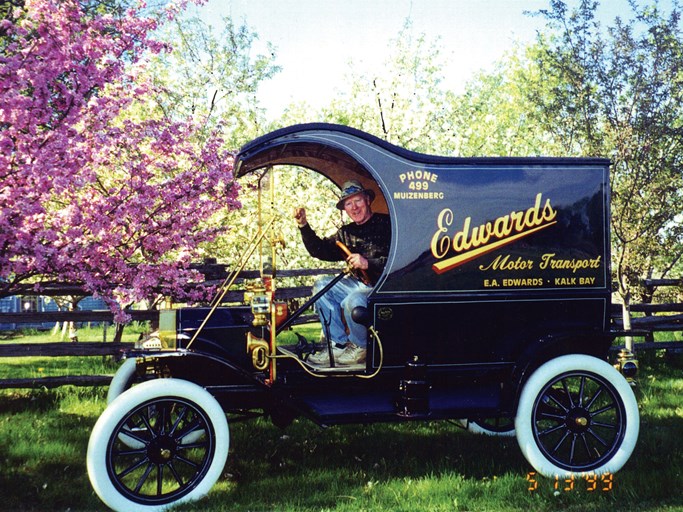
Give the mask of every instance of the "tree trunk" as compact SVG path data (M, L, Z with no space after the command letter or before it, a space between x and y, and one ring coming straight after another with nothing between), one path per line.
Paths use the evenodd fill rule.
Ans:
M113 342L117 343L121 343L124 328L124 324L121 324L117 323L116 326Z

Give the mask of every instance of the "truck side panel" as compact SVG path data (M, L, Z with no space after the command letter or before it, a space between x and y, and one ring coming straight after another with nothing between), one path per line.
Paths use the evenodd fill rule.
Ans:
M606 194L607 168L598 166L503 166L471 166L443 168L406 169L395 173L389 182L393 213L396 217L396 246L386 280L377 293L424 295L444 293L464 295L480 292L491 294L509 294L511 290L541 290L560 297L576 290L605 290L608 285L609 268L607 227L608 203Z

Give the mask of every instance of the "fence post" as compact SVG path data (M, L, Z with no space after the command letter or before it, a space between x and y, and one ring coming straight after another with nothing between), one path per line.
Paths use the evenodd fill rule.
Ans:
M622 308L623 326L625 331L631 331L632 327L631 320L630 304L628 302L628 298L623 298L622 303ZM633 338L630 334L625 337L625 347L628 351L633 352Z

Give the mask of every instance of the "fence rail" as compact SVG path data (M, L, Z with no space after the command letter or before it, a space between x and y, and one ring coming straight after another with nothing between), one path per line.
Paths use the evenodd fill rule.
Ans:
M0 357L23 357L28 356L51 357L78 356L116 356L131 347L131 343L101 342L88 342L24 343L0 344ZM89 322L106 323L114 323L113 313L107 310L85 311L73 311L27 312L0 312L0 324L39 324L68 322L85 323ZM65 385L88 386L109 385L112 375L74 375L20 379L12 378L0 380L0 388L31 388L42 387L51 388ZM37 292L32 285L25 285L17 290L17 294L26 295L61 296L83 296L88 295L80 285L71 283L47 282L42 284ZM226 265L207 264L192 266L203 273L207 279L204 284L219 286L229 273ZM302 299L311 295L311 286L279 287L277 293L278 300ZM278 271L278 277L303 277L337 273L339 269L299 269ZM159 310L126 310L132 321L158 321ZM226 304L243 302L244 290L232 290L225 294L222 302ZM237 279L238 284L248 279L254 279L260 276L259 271L241 271ZM312 316L303 316L302 321L310 320Z
M91 322L113 322L113 312L106 310L96 310L88 311L80 310L78 311L60 311L38 312L18 312L0 313L0 324L28 323L35 324L66 322L76 322L80 323ZM148 321L158 319L159 313L157 310L127 310L133 321Z
M60 387L65 385L84 386L108 386L112 379L112 375L80 375L76 376L63 376L34 378L16 379L0 379L0 389L39 388L51 388Z
M22 357L31 356L52 357L75 356L94 356L117 355L121 354L125 350L131 348L132 344L123 342L80 342L76 343L64 342L55 342L51 343L16 343L0 345L0 357Z
M683 350L683 341L665 341L653 342L653 333L658 332L668 332L683 331L683 303L667 303L663 304L634 304L629 308L633 312L646 314L631 319L632 330L627 334L645 340L633 344L635 351L658 349ZM0 345L0 357L40 356L45 357L86 356L116 356L131 347L131 343L101 342L59 342L55 343L17 343ZM51 312L20 312L0 313L0 324L67 322L113 322L113 314L109 311L55 311ZM64 385L89 386L108 385L112 376L104 375L82 375L33 378L25 379L0 379L0 388L24 388L45 387L50 388ZM37 292L27 289L25 294L60 295L83 293L80 287L69 284L50 283ZM278 288L277 297L284 300L298 299L310 296L311 288L307 286ZM212 284L218 284L227 274L223 265L203 265L199 267ZM305 269L278 272L278 276L285 277L313 276L338 272L334 269ZM159 310L127 310L133 321L157 321ZM683 279L645 280L644 285L651 287L666 286L683 286ZM623 325L620 304L613 304L611 313L614 329L620 329ZM243 299L244 291L231 291L223 299L223 303L240 303ZM239 274L239 280L257 278L258 271L246 271Z
M19 343L0 345L0 357L16 357L35 356L48 357L79 356L114 356L119 355L125 350L131 347L131 343L121 343L85 342L79 343L58 342L54 343ZM0 389L17 388L53 388L65 385L84 386L96 386L109 385L113 375L70 375L62 376L27 378L16 378L0 379Z

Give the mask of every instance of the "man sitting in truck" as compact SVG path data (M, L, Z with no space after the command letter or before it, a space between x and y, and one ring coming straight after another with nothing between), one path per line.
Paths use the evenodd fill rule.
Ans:
M305 208L295 208L294 217L300 230L303 242L310 255L325 261L346 261L351 267L365 272L368 282L364 283L355 276L347 275L323 295L316 303L316 309L325 333L329 336L335 361L340 366L365 365L367 350L367 329L352 320L351 313L356 306L367 306L367 297L382 272L387 260L390 244L391 228L389 215L372 212L371 204L375 196L374 191L365 188L358 180L350 180L343 184L341 197L336 206L347 213L352 222L343 226L331 237L319 238L308 223ZM320 365L329 365L329 350L324 350L309 357L308 361ZM333 277L325 276L316 280L313 289L314 294L323 289ZM337 245L337 241L342 242L352 252L348 257Z

